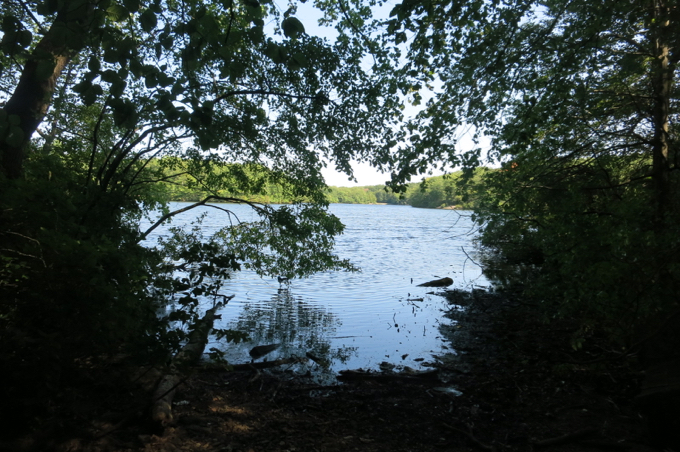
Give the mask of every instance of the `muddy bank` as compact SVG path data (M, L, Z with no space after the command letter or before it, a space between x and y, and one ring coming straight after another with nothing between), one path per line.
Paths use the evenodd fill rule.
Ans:
M436 358L437 375L412 375L391 373L352 378L339 385L323 386L312 384L309 378L282 367L276 372L253 369L241 372L199 369L180 386L172 408L176 421L161 432L147 422L144 404L137 398L93 393L91 409L74 412L68 426L79 426L50 444L59 450L114 451L339 451L452 451L499 450L594 451L609 450L652 451L644 422L630 401L638 389L639 374L627 363L582 364L596 356L597 341L577 353L570 349L568 339L576 326L566 322L545 326L524 307L496 294L450 292L451 308L448 313L456 322L445 332L457 352Z

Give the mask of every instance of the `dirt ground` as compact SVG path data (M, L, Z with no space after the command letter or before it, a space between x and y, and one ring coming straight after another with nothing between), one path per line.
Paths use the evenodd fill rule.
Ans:
M213 370L196 371L178 391L173 409L175 422L161 430L146 423L144 410L126 409L122 399L111 400L108 414L88 421L79 434L59 441L57 450L118 451L207 451L222 452L313 451L324 452L357 451L596 451L611 450L644 451L662 450L653 447L643 419L631 402L638 390L640 374L621 361L597 361L602 355L595 338L577 353L570 348L568 338L575 328L567 322L547 326L531 316L522 306L494 294L450 292L451 315L457 322L446 332L458 353L438 358L435 378L388 372L361 375L337 385L320 386L301 376L282 369L273 374L265 371L229 372Z

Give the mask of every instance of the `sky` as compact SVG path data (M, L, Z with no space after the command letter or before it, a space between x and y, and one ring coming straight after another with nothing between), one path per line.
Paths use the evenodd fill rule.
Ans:
M381 173L366 163L360 163L354 162L352 165L356 182L348 180L348 176L335 170L331 162L326 169L321 170L327 183L330 186L346 187L376 185L384 184L390 178L389 174L385 174ZM300 4L296 17L301 20L307 33L311 35L326 37L332 41L336 34L333 29L318 26L318 20L321 14L310 3ZM384 11L376 13L382 16L388 16L389 12L396 2L392 1L385 4L382 8Z
M390 174L384 174L379 172L366 163L353 163L354 176L357 180L357 182L349 181L347 175L336 171L330 167L323 169L322 172L328 186L345 187L376 185L380 185L385 183L390 178Z
M381 173L367 163L360 163L354 162L352 165L356 182L348 180L348 176L335 170L331 162L322 172L328 186L348 187L374 185L381 185L390 179L390 175ZM335 29L317 26L320 13L309 3L300 4L296 16L303 24L307 33L311 35L325 37L331 40L336 36ZM471 131L468 129L459 131L460 135L456 137L461 149L471 148L475 146L471 139ZM389 13L398 1L386 1L382 6L374 8L374 16L384 18L389 17ZM412 106L407 106L405 112L407 116L414 116L418 110ZM433 171L432 176L443 175L444 171ZM428 93L422 93L424 102L429 97ZM421 176L416 179L410 182L420 182ZM483 140L483 147L487 147L487 140Z

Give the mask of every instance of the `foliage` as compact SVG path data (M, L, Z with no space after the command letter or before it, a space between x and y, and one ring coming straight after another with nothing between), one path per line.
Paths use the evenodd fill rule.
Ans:
M378 202L376 196L369 188L363 187L330 187L327 197L328 202L333 203L360 204L374 204Z
M400 205L408 205L423 208L441 208L450 207L470 210L476 206L485 187L482 186L482 179L490 170L482 166L472 171L472 177L464 177L463 171L457 171L447 175L425 178L419 183L408 183L400 190L396 192L385 186L371 186L363 188L373 193L377 202L382 203Z
M400 156L412 173L434 158L469 167L478 165L481 149L457 153L456 128L473 128L476 137L491 137L490 157L502 166L500 171L488 173L476 220L485 227L481 243L487 254L488 274L504 285L518 288L545 308L546 315L578 315L586 329L595 323L606 328L611 338L632 345L666 325L665 319L678 311L679 243L675 228L678 220L677 131L678 8L676 2L555 0L537 2L532 0L474 1L405 2L394 7L389 31L397 41L409 40L409 59L404 70L436 91L423 110L408 127L415 150L404 151Z
M481 179L488 169L481 167L473 171L473 176L469 179L465 177L462 171L455 172L449 175L433 177L424 179L420 184L414 184L405 191L404 196L407 203L415 207L427 207L431 208L444 207L453 207L465 209L470 209L476 206L476 202L482 189L480 186Z
M150 167L158 169L164 174L163 181L158 184L159 196L168 201L199 202L209 196L214 195L225 198L233 198L266 204L275 204L292 203L311 199L308 197L300 198L296 191L296 184L289 179L285 174L273 172L268 168L260 164L243 164L233 163L229 164L215 163L207 167L198 167L191 161L174 157L168 157L149 162ZM207 177L220 181L219 189L210 190L206 183Z
M157 197L172 201L197 202L213 194L223 198L240 199L265 204L289 204L295 202L291 183L279 174L276 178L267 168L260 165L216 164L210 166L211 174L221 179L223 188L212 192L205 189L202 182L205 178L201 169L197 173L190 161L170 157L159 160L152 160L148 166L161 169L166 177L176 173L170 182L160 182ZM454 206L469 209L473 206L480 179L487 169L480 168L474 172L473 180L464 180L460 171L448 175L424 178L421 183L406 184L402 193L396 192L384 185L357 187L327 187L325 198L328 203L363 204L373 204L377 203L410 205L416 207L434 208ZM245 190L241 181L248 181ZM464 189L466 183L468 188Z
M161 363L186 339L186 332L209 304L224 300L229 275L246 266L264 275L281 274L302 277L321 269L353 269L349 263L333 254L333 236L342 232L340 221L326 211L325 186L320 170L328 162L351 175L350 160L369 161L379 167L389 164L394 123L400 119L398 83L389 68L394 49L377 38L369 10L360 5L318 2L324 24L335 27L335 41L307 34L293 1L284 12L273 1L222 1L124 0L29 2L10 0L0 6L0 102L0 340L0 361L5 372L1 395L7 402L3 427L16 434L32 426L40 411L26 405L19 395L31 393L40 406L66 406L57 400L85 367L122 353L131 362ZM160 212L164 222L176 215L167 206L168 185L206 194L194 207L215 200L248 203L260 216L260 221L232 224L213 237L202 237L200 227L175 232L155 248L140 246L150 231L139 231L140 218ZM278 210L250 202L253 195L288 200L293 204ZM223 332L227 339L242 339L236 332Z
M42 411L38 409L79 379L77 368L99 364L106 357L132 352L137 359L157 360L166 354L174 339L163 333L168 320L156 314L165 303L150 286L152 274L160 280L165 273L161 256L138 245L134 211L122 212L115 194L100 198L95 206L79 184L74 184L70 169L51 159L30 160L26 170L37 176L17 181L2 180L2 264L0 268L0 358L6 371L2 376L2 396L8 408L3 414L6 430L14 434L24 432Z

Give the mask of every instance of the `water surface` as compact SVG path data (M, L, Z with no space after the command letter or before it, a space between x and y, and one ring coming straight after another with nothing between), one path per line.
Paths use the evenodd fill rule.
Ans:
M348 258L362 269L360 273L338 272L319 273L283 286L275 279L264 279L249 271L238 272L226 285L224 294L235 294L234 298L221 312L222 318L217 327L248 331L251 340L240 344L208 344L225 350L227 359L234 363L250 362L248 351L256 345L282 343L281 347L265 358L269 360L293 355L302 356L309 352L328 361L332 370L351 368L375 369L383 361L415 368L432 361L432 355L442 354L446 346L440 338L439 325L448 322L441 314L447 307L444 298L431 293L440 290L416 286L420 283L447 276L454 280L453 289L487 284L478 266L472 261L474 230L468 212L413 208L409 206L333 204L330 209L346 226L345 233L336 239L336 253L343 258ZM203 225L206 234L227 224L229 218L217 209L203 208L179 215L173 225L187 223L204 211L209 213ZM242 222L252 218L248 206L220 205L235 211ZM166 233L167 229L159 228L149 240ZM184 203L175 203L174 208L183 207Z

